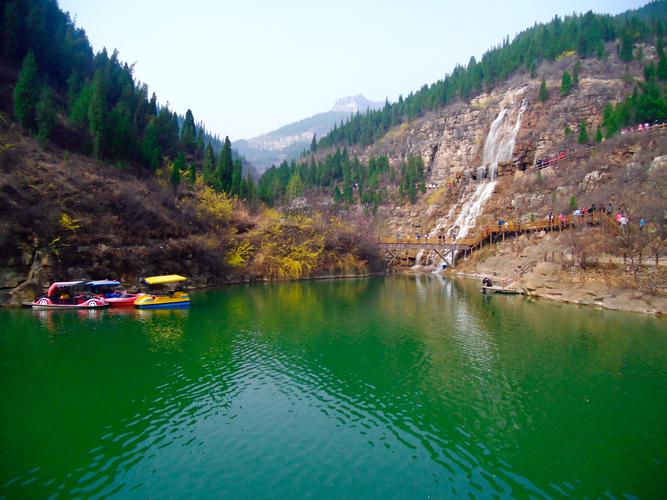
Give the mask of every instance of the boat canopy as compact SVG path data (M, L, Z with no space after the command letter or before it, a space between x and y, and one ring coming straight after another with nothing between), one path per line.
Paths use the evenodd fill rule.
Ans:
M90 281L86 283L86 285L91 287L106 286L116 286L120 285L120 281L110 280L97 280L93 281Z
M150 285L169 283L176 282L186 281L188 278L178 275L165 275L159 276L148 277L143 280Z
M79 281L57 282L52 283L47 292L47 296L51 296L59 288L66 288L73 287L81 285L86 282L82 280L77 280Z

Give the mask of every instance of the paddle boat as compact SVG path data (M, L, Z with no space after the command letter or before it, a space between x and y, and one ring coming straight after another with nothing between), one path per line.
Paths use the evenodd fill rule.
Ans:
M124 290L119 288L121 284L119 281L111 280L96 280L87 282L86 281L86 286L94 296L101 297L112 307L133 306L139 294L134 294L128 293Z
M54 282L49 288L46 294L36 298L33 302L25 304L34 308L41 309L96 309L110 306L105 299L101 297L91 295L85 288L86 281L82 280L77 281L59 282Z
M163 275L144 278L140 280L140 284L145 285L149 293L140 295L134 302L134 306L141 309L172 308L181 308L190 306L190 298L187 292L187 278L179 275Z

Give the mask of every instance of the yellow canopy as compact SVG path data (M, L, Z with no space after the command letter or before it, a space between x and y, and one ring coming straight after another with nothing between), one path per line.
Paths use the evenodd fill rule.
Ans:
M150 285L167 283L185 281L187 280L187 278L179 275L165 275L159 276L148 277L143 280Z

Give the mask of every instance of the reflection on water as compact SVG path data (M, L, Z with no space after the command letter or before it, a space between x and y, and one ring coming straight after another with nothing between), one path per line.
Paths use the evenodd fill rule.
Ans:
M142 332L147 336L154 348L159 349L175 349L179 348L183 338L185 326L189 312L189 308L177 309L133 309L133 315L140 323Z
M112 309L79 313L52 311L1 311L5 331L0 340L0 444L0 477L0 496L216 496L485 496L660 496L666 489L667 434L664 424L667 414L667 343L664 319L528 301L520 297L481 296L477 283L449 280L433 274L379 279L242 286L194 294L192 310Z
M51 333L63 333L59 326L70 322L72 317L76 318L78 321L99 320L105 311L101 309L85 309L61 310L31 309L33 315L37 317L42 325Z

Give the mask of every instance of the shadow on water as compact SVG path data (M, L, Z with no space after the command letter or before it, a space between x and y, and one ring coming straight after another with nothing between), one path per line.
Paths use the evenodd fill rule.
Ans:
M345 496L477 495L657 495L667 487L663 465L667 456L666 408L667 350L664 319L548 303L533 303L523 298L481 295L477 283L419 274L378 279L241 286L193 294L192 310L157 311L109 310L83 314L1 311L3 325L8 326L0 341L0 449L12 451L0 457L0 496L128 495Z

